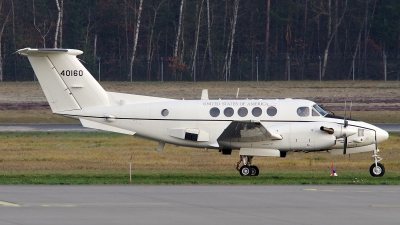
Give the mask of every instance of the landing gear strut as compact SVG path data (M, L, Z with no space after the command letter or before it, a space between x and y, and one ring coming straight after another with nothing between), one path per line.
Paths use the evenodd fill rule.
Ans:
M241 176L257 176L259 175L259 171L258 167L252 164L252 162L253 156L242 156L241 154L240 159L237 163L236 169L238 170ZM246 159L247 157L247 161Z
M377 148L375 151L374 149L374 154L372 155L373 159L374 157L375 163L372 164L370 168L370 174L374 177L382 177L384 175L385 171L385 167L380 163L379 163L382 159L378 154L379 150Z

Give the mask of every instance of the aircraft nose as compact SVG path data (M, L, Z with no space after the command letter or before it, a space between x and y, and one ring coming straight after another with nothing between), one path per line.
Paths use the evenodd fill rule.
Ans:
M386 140L390 137L389 136L388 132L382 129L378 128L376 130L376 138L378 143Z

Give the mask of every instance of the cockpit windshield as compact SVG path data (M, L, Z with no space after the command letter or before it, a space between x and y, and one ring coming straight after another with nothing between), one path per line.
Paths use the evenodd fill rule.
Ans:
M313 106L313 107L317 112L323 116L327 115L328 113L318 105L316 104L314 105Z

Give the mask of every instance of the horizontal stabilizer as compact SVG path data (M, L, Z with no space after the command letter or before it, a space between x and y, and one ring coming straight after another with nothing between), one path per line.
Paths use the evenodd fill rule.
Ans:
M163 98L148 96L130 94L111 92L106 92L110 101L111 104L114 105L136 104L143 103L155 102L159 102L174 101L174 99Z
M81 118L80 121L84 127L101 130L106 131L119 133L131 135L134 135L136 132L131 131L124 129L119 128L107 125L97 122L96 122Z

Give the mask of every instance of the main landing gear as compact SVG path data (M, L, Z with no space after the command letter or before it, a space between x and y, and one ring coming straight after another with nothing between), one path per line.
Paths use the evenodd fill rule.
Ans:
M257 176L259 175L259 171L258 167L252 164L252 162L253 156L242 156L241 154L240 159L237 163L236 169L238 170L241 176Z
M380 163L379 163L382 159L378 154L379 150L375 148L374 153L372 156L374 158L375 162L375 163L372 164L370 168L370 174L374 177L382 177L384 175L385 171L385 167Z

